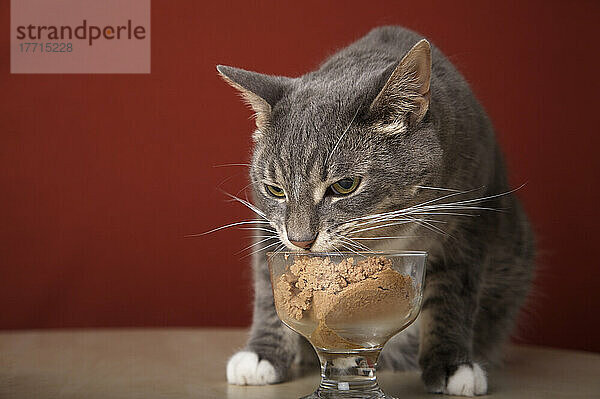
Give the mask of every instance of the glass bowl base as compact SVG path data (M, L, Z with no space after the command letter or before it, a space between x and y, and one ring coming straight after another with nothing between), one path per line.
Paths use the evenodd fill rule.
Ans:
M307 396L303 397L299 399L397 399L393 397L388 395L387 395L379 389L375 390L348 390L346 391L337 389L335 390L324 390L318 389L315 392Z
M300 399L396 399L386 394L380 389L376 379L376 363L381 347L371 350L353 350L341 352L334 352L317 349L317 353L321 362L321 381L316 391L310 395L306 396Z

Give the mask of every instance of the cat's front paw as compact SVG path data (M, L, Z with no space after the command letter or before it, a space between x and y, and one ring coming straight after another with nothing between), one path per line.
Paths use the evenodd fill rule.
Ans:
M254 352L248 351L240 351L232 356L229 360L226 369L227 379L229 384L240 385L263 385L272 384L280 381L274 366L266 359L260 359L258 355Z
M487 378L483 369L476 363L468 363L453 367L444 367L439 365L434 367L423 370L423 379L429 392L460 396L466 396L483 395L487 393ZM450 374L447 370L453 370Z
M464 364L458 367L454 373L448 378L444 393L451 395L469 396L478 395L484 395L487 391L487 378L485 373L481 367L476 363Z

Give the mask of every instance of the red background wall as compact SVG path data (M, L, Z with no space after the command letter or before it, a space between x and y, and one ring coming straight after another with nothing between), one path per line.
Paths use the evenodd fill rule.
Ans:
M0 72L0 329L131 326L248 326L251 297L249 259L234 253L248 245L247 231L229 230L196 239L183 236L251 216L244 207L228 202L217 187L235 193L247 184L244 168L214 166L248 161L252 123L238 96L216 76L215 64L224 63L264 72L296 76L313 68L327 55L380 24L401 24L422 32L438 45L463 72L493 119L508 160L513 185L529 182L520 194L539 233L541 252L536 290L517 334L522 342L600 351L597 333L600 323L600 274L597 269L598 215L599 135L597 18L600 8L597 2L325 2L217 2L152 0L152 73L148 75L9 75L9 1L1 5Z

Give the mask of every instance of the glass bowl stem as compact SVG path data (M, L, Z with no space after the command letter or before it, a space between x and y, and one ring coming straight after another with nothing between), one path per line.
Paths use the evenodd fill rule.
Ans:
M367 350L365 349L342 351L329 351L317 348L316 349L321 365L321 382L316 392L302 399L325 398L331 399L338 398L388 398L381 390L376 379L376 371L377 359L381 350L380 348Z

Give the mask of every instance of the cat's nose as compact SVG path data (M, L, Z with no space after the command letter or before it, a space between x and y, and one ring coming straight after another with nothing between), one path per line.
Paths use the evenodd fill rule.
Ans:
M314 242L316 238L316 236L311 239L307 240L295 240L288 236L288 240L294 245L300 248L305 249L309 249L312 245Z

